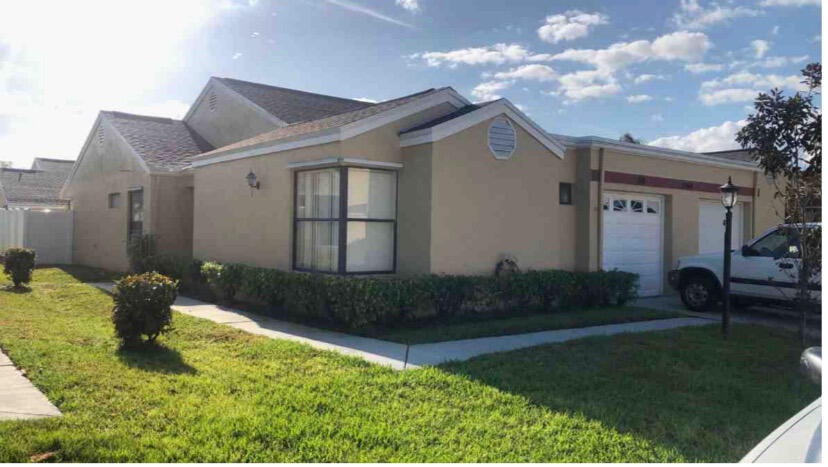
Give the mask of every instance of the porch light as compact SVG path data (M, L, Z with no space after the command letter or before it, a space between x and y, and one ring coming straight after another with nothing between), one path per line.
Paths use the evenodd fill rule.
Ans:
M721 195L721 200L724 207L729 210L733 208L737 201L737 195L738 187L732 184L731 178L729 176L727 183L720 187Z
M259 189L260 187L260 183L257 179L257 176L251 171L247 174L246 178L245 176L248 186L252 189Z

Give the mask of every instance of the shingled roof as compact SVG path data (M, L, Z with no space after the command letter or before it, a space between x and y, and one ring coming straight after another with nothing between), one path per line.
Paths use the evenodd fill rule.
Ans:
M74 160L58 159L37 157L33 161L31 169L34 170L40 170L52 172L61 172L67 175L71 170L75 162Z
M64 169L52 171L5 168L0 170L0 188L5 196L6 208L14 205L37 206L60 206L67 205L68 201L60 199L59 193L70 171Z
M280 120L288 124L310 121L369 107L371 103L290 89L227 78L214 78L252 102Z
M186 125L183 121L166 118L143 116L111 111L102 111L102 116L114 127L133 149L146 163L151 170L166 171L173 171L185 168L189 163L189 158L209 150L214 149L205 140Z
M206 157L232 150L236 150L260 144L336 128L367 118L449 88L432 89L427 90L399 98L373 104L361 109L336 115L322 119L294 124L264 133L217 149L203 154L198 158Z

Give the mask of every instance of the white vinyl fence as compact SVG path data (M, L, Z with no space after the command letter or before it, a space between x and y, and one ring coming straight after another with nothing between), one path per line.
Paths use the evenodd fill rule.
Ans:
M72 211L43 212L14 210L0 210L0 251L13 247L23 247L36 249L36 264L72 264L73 217Z

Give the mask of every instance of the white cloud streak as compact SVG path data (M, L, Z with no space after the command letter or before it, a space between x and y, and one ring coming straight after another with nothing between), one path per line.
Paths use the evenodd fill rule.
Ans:
M721 71L723 69L723 65L719 64L703 63L693 63L691 64L685 64L684 68L685 70L695 74L717 71Z
M647 102L652 100L652 97L648 95L644 94L639 94L637 95L631 95L626 98L627 102L633 104L642 103Z
M407 10L411 12L415 12L415 13L420 11L420 7L418 1L419 0L396 0L396 4Z
M348 0L325 0L326 3L342 8L349 11L374 18L384 22L411 29L417 29L413 25L389 16L383 14L373 9L352 2Z
M758 16L763 13L757 9L741 6L722 6L715 2L711 2L705 7L701 6L697 0L681 0L679 11L673 15L673 23L678 27L684 29L697 30L706 28L722 22L727 22L732 19L742 17L753 17Z
M497 93L504 90L512 86L513 82L509 81L489 81L478 84L471 92L472 96L476 98L478 102L488 101L500 99L502 96Z
M517 79L533 81L546 82L555 80L558 75L555 70L547 65L539 64L527 64L502 72L493 73L494 78L501 80L512 80Z
M769 42L764 40L760 40L753 40L750 44L754 51L755 58L759 59L763 58L770 48Z

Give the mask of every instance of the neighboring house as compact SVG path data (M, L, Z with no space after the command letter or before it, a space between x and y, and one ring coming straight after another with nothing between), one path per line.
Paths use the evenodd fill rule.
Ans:
M736 211L735 245L776 223L769 186L754 162L665 149L595 137L577 138L547 133L506 99L474 105L451 88L433 89L375 104L220 78L211 79L183 121L102 112L65 188L76 214L75 261L115 269L125 269L125 242L136 217L128 212L134 202L111 203L113 193L142 193L141 232L156 234L169 253L283 269L346 274L375 273L491 273L498 259L514 257L521 268L622 269L641 274L641 295L666 293L665 275L678 256L721 248L723 233L718 188L730 175L740 188L740 204Z
M58 159L42 158L35 158L30 169L0 168L0 206L4 209L14 209L44 211L63 210L69 209L69 201L60 197L60 191L75 161Z

